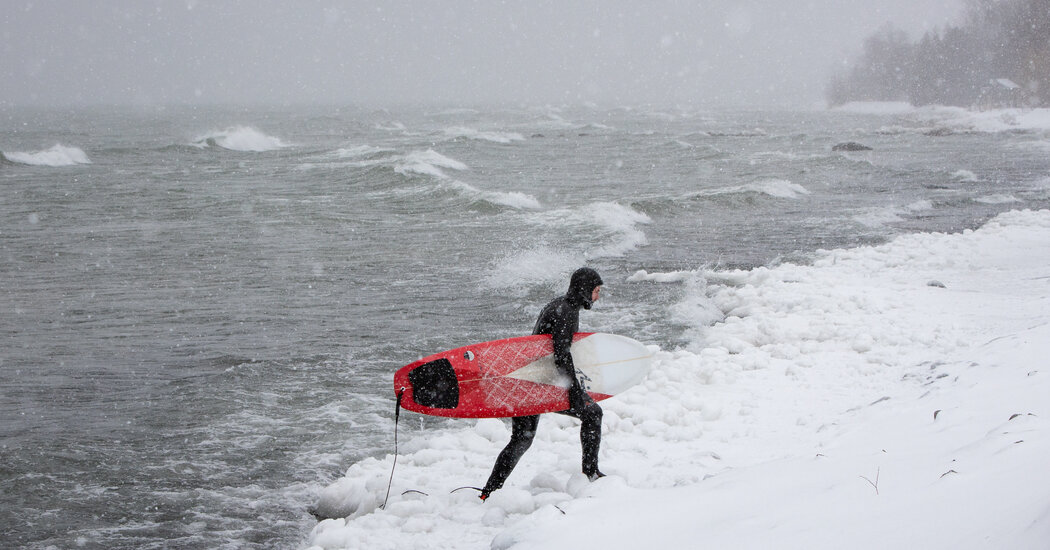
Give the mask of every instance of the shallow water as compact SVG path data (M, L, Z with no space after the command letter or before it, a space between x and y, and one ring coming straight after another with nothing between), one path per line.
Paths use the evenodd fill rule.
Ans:
M431 352L478 341L527 333L542 303L562 291L569 273L584 262L599 269L608 284L601 303L582 320L586 329L620 333L669 349L689 342L685 322L669 309L681 299L680 287L624 283L632 273L805 261L812 250L877 243L910 231L961 231L1009 209L1050 207L1050 138L1047 131L976 132L918 115L869 115L839 112L702 111L532 107L471 110L407 109L312 109L175 108L154 110L0 111L0 296L5 307L0 322L0 522L8 544L25 547L186 548L264 548L297 546L316 522L306 511L319 490L357 459L392 452L393 399L389 384L395 368ZM453 421L412 417L401 429L419 430ZM860 141L873 151L832 153L833 144Z

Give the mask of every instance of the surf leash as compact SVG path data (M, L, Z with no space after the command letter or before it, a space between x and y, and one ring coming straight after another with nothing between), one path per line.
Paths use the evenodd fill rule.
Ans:
M461 490L468 489L479 491L481 494L479 498L483 501L487 500L489 495L483 488L471 486L462 486L464 487L459 487L449 492L451 494Z
M383 505L379 508L385 510L389 497L397 461L398 451L398 427L402 398L406 388L402 387L396 394L395 423L394 437L395 449L394 458L385 498Z

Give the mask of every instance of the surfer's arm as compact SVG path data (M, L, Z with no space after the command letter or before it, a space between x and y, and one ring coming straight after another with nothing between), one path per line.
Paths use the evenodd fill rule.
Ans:
M555 363L560 373L568 379L570 383L570 390L580 391L582 388L575 371L575 367L570 350L574 333L568 323L561 323L552 333L554 356Z

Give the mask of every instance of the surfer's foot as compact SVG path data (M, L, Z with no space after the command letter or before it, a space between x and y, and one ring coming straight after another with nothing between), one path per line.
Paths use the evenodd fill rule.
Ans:
M595 470L589 473L585 473L590 481L595 481L598 479L607 476L599 470Z
M481 490L481 494L479 496L480 500L484 502L488 499L491 494L493 490L494 489L487 489L487 488Z

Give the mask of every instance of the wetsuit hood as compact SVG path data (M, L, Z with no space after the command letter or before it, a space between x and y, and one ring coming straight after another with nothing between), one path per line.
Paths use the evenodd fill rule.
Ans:
M591 296L594 288L603 284L603 282L599 274L592 268L584 267L575 271L572 275L570 281L569 289L566 295L570 304L578 308L590 309L593 303Z

